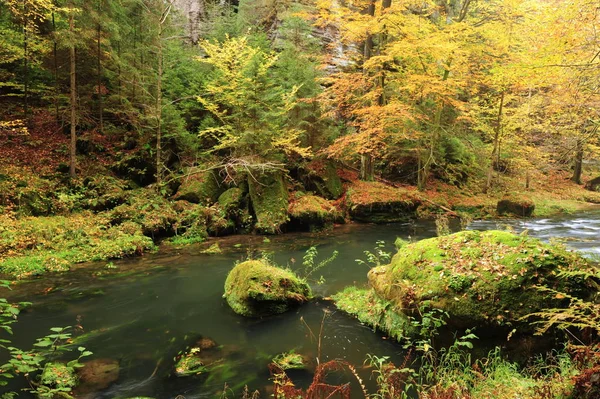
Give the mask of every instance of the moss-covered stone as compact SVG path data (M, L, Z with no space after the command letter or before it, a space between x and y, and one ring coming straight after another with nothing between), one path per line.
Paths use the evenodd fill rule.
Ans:
M112 224L120 224L127 221L137 223L141 228L145 236L158 237L166 235L172 235L173 231L173 226L179 218L171 203L151 189L140 189L131 192L127 202L118 206L109 212L109 216Z
M40 376L40 384L51 388L72 390L78 383L78 378L73 368L66 365L66 364L58 362L50 362L45 365L41 375Z
M103 211L111 209L126 202L126 199L128 195L125 184L122 181L110 176L102 175L97 175L90 178L86 178L83 183L83 190L84 196L83 203L83 207L87 209L91 209L95 211Z
M216 175L212 172L204 172L196 171L193 169L189 169L185 171L185 176L182 180L179 188L173 199L178 200L185 200L193 203L197 203L206 205L210 205L216 202L223 190Z
M272 359L272 362L282 370L303 369L307 368L309 363L308 358L298 353L293 350L279 354Z
M342 213L338 210L332 202L320 197L312 195L297 195L295 199L290 203L288 210L291 224L307 229L311 231L320 229L337 221L343 221Z
M344 191L342 182L337 172L337 168L334 162L329 160L318 160L311 161L301 172L301 179L306 189L315 192L320 196L327 199L337 199L341 197Z
M355 317L362 323L382 332L399 341L402 339L413 335L414 329L408 316L403 313L400 309L395 309L392 303L379 297L372 289L360 289L351 285L333 296L336 306L341 310Z
M311 291L309 286L290 271L270 265L261 260L251 260L236 265L230 272L226 280L224 297L231 308L238 314L249 317L259 317L282 313L293 307L306 302L311 296Z
M266 234L275 234L280 232L281 228L288 220L288 192L282 175L277 173L267 173L260 175L251 176L247 179L252 206L256 217L256 222L255 227L258 232Z
M497 202L497 211L498 215L503 216L507 216L528 217L532 216L535 209L535 203L531 199L526 196L518 195L507 195Z
M190 376L199 375L208 371L207 367L202 360L200 356L201 348L197 347L193 347L178 357L175 366L175 375L179 377L186 377Z
M591 191L600 192L600 176L597 177L587 182L585 186L586 189Z
M240 188L234 187L227 190L220 195L218 199L218 202L220 206L225 212L230 213L235 211L239 209L244 198L244 191Z
M371 182L355 181L348 189L346 195L346 204L350 217L355 220L364 222L385 223L404 221L415 216L415 212L420 204L420 202L411 191L394 187L377 182Z
M535 288L542 285L575 295L585 295L590 292L582 280L572 281L556 278L560 271L591 269L591 264L582 257L563 248L543 243L536 239L501 231L464 231L452 235L429 239L405 245L396 254L389 265L373 268L368 275L370 284L379 297L388 301L398 310L410 315L415 310L425 305L446 311L450 317L450 324L461 327L471 327L479 325L516 325L524 315L550 307L559 307L564 304L555 295Z

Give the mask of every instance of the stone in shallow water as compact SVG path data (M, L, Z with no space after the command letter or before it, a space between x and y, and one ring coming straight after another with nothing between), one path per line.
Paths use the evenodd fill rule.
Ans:
M300 279L291 271L270 265L261 260L251 260L239 264L233 268L226 279L224 296L231 308L238 314L250 317L259 317L282 313L307 301L312 295L309 285Z
M77 393L84 393L97 392L105 389L118 380L120 369L118 360L108 359L97 359L84 363L83 367L77 371L79 377L80 385L77 389Z

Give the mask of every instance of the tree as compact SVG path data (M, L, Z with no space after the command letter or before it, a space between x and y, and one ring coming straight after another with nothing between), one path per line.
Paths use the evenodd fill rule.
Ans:
M212 116L212 122L201 130L200 135L208 143L215 143L208 152L216 152L226 157L256 162L267 160L283 161L286 156L295 156L306 157L310 155L310 149L300 144L302 130L291 124L287 117L296 104L297 86L287 90L275 84L273 77L273 68L278 59L277 55L250 44L248 37L226 38L223 43L205 41L200 44L206 56L199 61L209 64L213 70L198 99L200 103Z

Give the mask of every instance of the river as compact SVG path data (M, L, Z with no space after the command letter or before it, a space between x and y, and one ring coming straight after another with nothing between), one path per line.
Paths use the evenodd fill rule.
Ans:
M229 397L238 397L243 384L262 391L262 397L268 397L269 375L267 366L273 355L293 349L314 359L318 354L318 344L308 329L317 337L323 323L320 360L343 359L361 368L368 354L387 356L397 364L403 363L406 353L403 347L338 311L327 300L317 300L289 313L259 320L244 318L233 313L222 298L224 281L233 264L250 256L272 256L276 263L295 269L301 267L302 257L308 246L317 245L321 259L336 249L341 254L322 272L325 282L314 286L315 293L325 298L349 284L365 285L368 266L355 262L357 258L365 259L363 251L372 250L378 240L385 241L388 252L393 250L393 243L397 236L407 240L416 240L436 235L434 222L420 221L411 224L369 225L351 224L337 227L333 231L317 234L289 234L273 237L237 236L220 239L223 254L209 255L200 253L200 247L164 250L156 254L127 260L97 263L65 274L48 277L21 285L10 294L10 300L30 300L34 305L21 315L14 329L13 343L20 348L30 347L37 337L45 335L51 327L80 325L91 338L84 345L94 353L93 357L118 359L121 367L119 380L108 389L90 396L94 398L124 398L138 396L150 396L156 398L215 398L226 383L236 392ZM590 256L600 256L600 210L572 215L542 219L493 221L475 221L468 228L475 229L511 228L517 232L528 230L528 234L545 240L558 239ZM199 336L210 337L223 346L225 366L212 375L183 378L172 377L173 357ZM311 375L298 373L299 384L308 384ZM368 381L370 370L365 369L360 372Z

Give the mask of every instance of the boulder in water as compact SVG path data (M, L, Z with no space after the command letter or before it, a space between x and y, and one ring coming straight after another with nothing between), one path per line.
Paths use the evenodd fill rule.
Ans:
M262 260L249 260L235 266L230 272L226 280L224 297L231 308L238 314L249 317L259 317L282 313L293 307L306 302L311 296L311 291L309 286L291 271L270 265Z
M510 195L502 198L497 204L497 211L498 215L503 216L507 216L528 217L532 216L535 209L535 204L529 197L523 196Z

